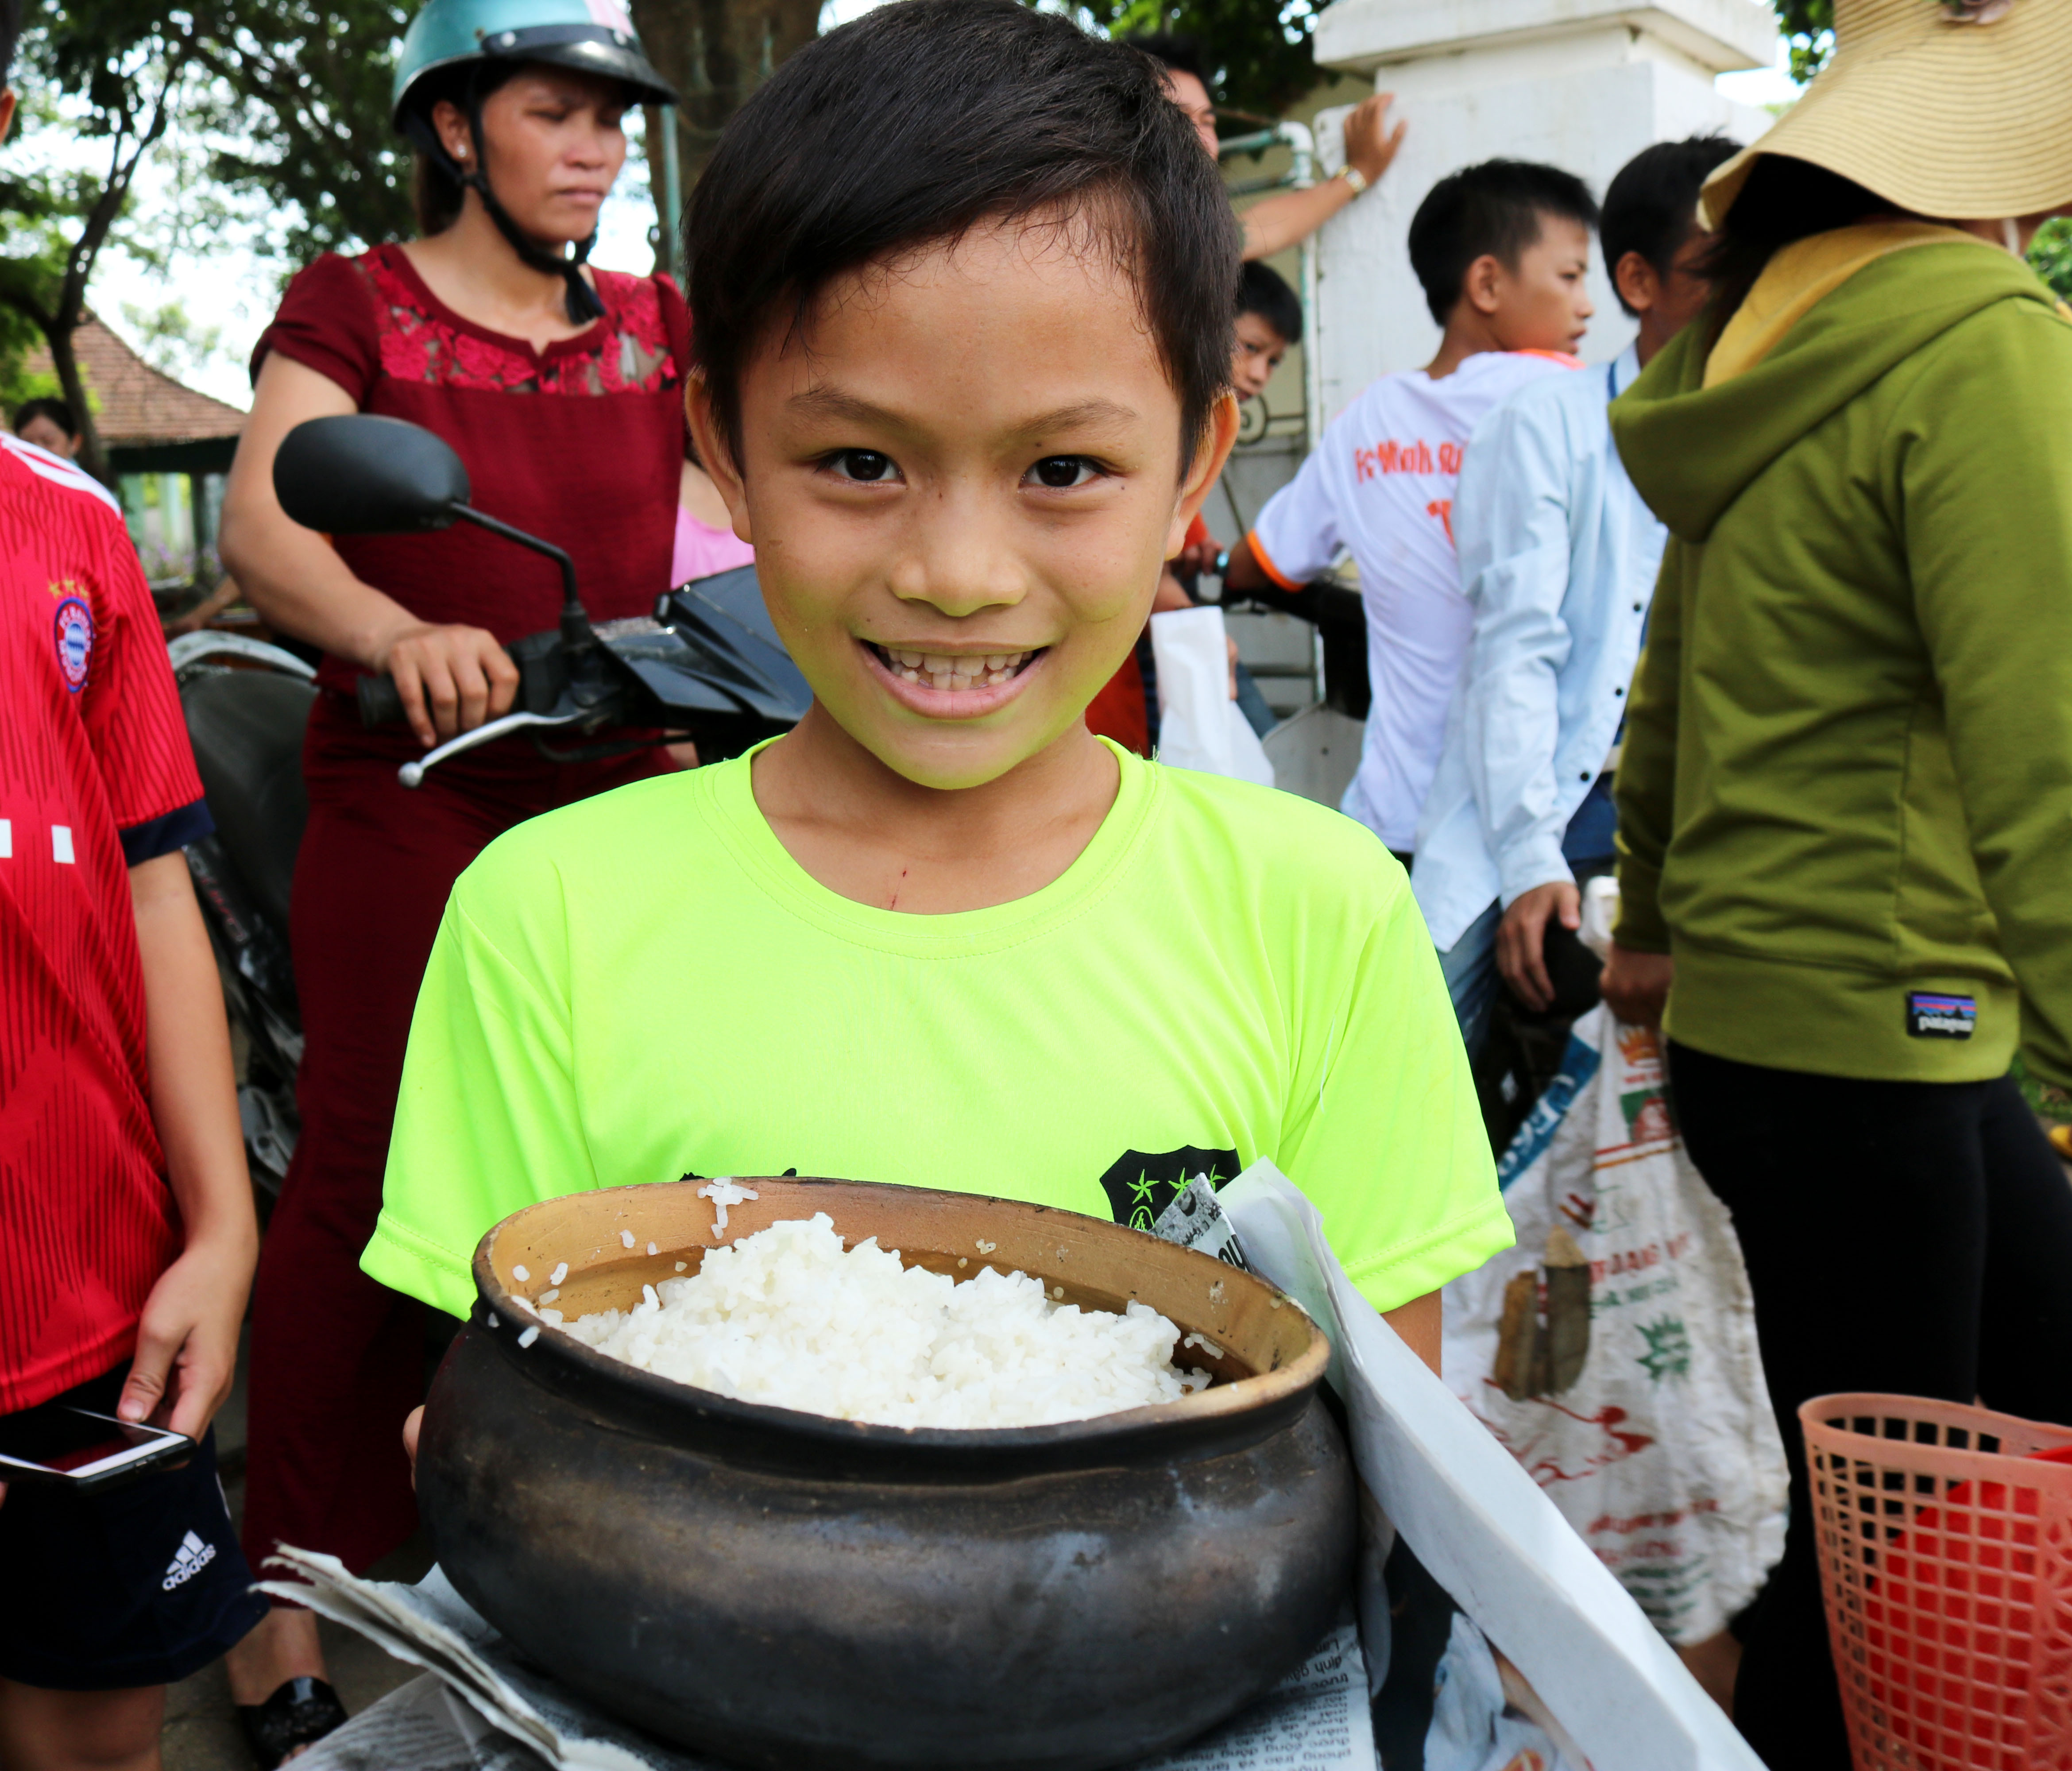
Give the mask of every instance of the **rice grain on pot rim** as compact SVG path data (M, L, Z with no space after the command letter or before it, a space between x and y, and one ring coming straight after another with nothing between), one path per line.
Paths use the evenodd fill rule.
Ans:
M1152 1308L1133 1301L1122 1315L1057 1302L1035 1278L980 1268L967 1280L910 1268L870 1237L847 1251L824 1212L807 1221L785 1221L706 1253L700 1272L644 1287L640 1303L565 1321L558 1310L536 1308L538 1317L605 1354L656 1374L745 1401L886 1425L972 1429L1045 1424L1176 1400L1209 1384L1206 1370L1180 1371L1172 1362L1180 1330Z

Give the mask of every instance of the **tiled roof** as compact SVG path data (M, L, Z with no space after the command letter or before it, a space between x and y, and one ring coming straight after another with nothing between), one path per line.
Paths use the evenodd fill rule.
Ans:
M94 406L94 416L104 447L131 447L236 437L247 415L226 403L190 388L148 364L109 329L90 315L73 335L74 347ZM29 355L25 366L29 373L54 373L48 349L39 343Z

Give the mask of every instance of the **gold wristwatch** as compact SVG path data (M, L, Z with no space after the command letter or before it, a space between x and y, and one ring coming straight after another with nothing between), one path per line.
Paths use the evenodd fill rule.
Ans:
M1356 197L1365 191L1370 187L1370 180L1355 166L1348 163L1337 175L1347 183Z

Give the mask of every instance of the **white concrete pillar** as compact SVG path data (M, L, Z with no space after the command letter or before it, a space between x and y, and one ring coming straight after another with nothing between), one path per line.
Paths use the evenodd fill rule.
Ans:
M1768 0L1337 0L1318 18L1314 44L1318 64L1374 79L1376 89L1394 92L1409 135L1387 179L1327 224L1320 238L1319 326L1324 414L1334 417L1372 378L1429 361L1440 338L1408 261L1407 232L1417 204L1438 179L1459 166L1498 155L1548 162L1582 175L1600 199L1617 170L1650 143L1717 129L1746 142L1769 125L1767 113L1727 101L1713 88L1716 73L1772 64L1777 36ZM1594 257L1592 291L1597 309L1583 352L1592 361L1608 360L1626 347L1633 333ZM1341 109L1319 113L1315 128L1323 171L1342 164Z

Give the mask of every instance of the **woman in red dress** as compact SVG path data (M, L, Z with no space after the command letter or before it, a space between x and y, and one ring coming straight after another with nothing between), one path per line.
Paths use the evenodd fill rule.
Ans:
M301 1139L265 1243L253 1305L245 1539L256 1568L278 1540L335 1555L358 1572L406 1541L416 1520L399 1429L423 1393L424 1312L362 1276L357 1263L374 1227L403 1050L421 975L454 878L491 839L528 816L672 766L655 750L604 762L555 763L513 738L455 756L410 791L397 781L400 762L509 709L517 678L504 646L557 625L561 587L550 562L464 524L437 535L326 539L286 518L270 483L275 450L293 425L323 415L368 411L409 420L443 436L467 464L475 504L567 549L594 618L645 614L668 582L683 446L689 316L672 282L584 268L598 211L626 157L620 119L631 103L673 101L611 0L570 0L567 21L541 26L539 0L500 19L511 0L432 0L405 40L396 120L418 145L418 238L348 257L327 254L298 275L254 354L255 401L231 478L221 532L224 561L270 626L323 651L303 758L310 810L294 879L291 943L307 1045L299 1082ZM262 1763L270 1765L342 1720L308 1611L282 1606L231 1657L232 1688ZM393 675L408 710L409 729L363 729L352 693L366 672Z

